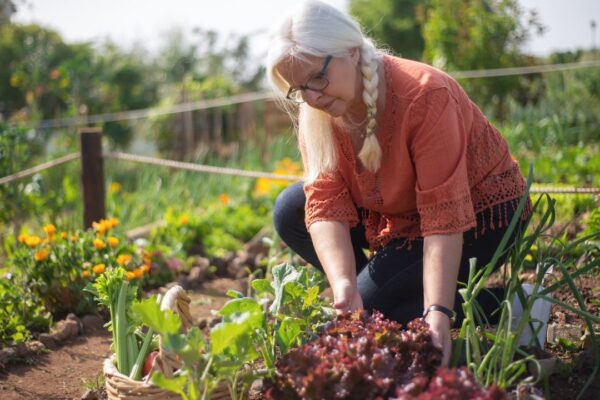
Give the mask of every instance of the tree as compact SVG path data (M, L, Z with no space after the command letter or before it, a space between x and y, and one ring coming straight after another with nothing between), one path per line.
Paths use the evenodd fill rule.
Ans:
M388 46L396 53L411 59L421 59L424 47L424 40L422 34L422 21L416 16L423 12L425 0L350 0L349 6L350 14L354 16L364 28L367 35L374 38L380 45Z
M447 71L485 69L490 69L523 65L526 59L522 55L520 48L534 29L540 34L543 30L534 12L527 14L518 4L517 0L428 0L426 12L421 16L425 41L424 59L428 62ZM493 102L495 106L496 116L501 118L504 114L504 100L507 95L520 87L521 81L518 76L465 80L460 81L468 92L478 102L482 104Z

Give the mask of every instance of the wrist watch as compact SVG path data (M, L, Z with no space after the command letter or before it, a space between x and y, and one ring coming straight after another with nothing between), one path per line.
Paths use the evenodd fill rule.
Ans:
M429 312L434 311L440 312L446 315L450 319L451 325L455 323L456 319L456 312L453 310L438 304L433 304L428 307L427 308L423 313L422 319L425 319Z

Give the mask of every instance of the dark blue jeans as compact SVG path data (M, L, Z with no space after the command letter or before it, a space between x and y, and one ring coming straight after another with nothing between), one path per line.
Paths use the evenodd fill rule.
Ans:
M350 230L356 263L358 289L366 310L380 310L386 317L403 324L422 315L423 311L423 240L413 240L410 246L403 245L405 239L393 240L368 259L363 250L368 248L364 226L359 224ZM294 251L310 264L323 271L304 221L305 196L301 182L287 188L278 196L274 209L274 226L283 241ZM500 204L477 215L478 229L480 233L482 221L494 221L494 229L489 229L482 235L475 235L476 227L464 233L464 241L458 282L467 282L470 258L477 258L477 266L484 266L489 263L507 228L506 224L501 224L499 219L511 221L518 199L507 204ZM492 312L499 307L498 300L503 301L504 293L503 288L494 288L490 292L483 291L477 299L491 323L495 322L500 316ZM457 291L455 302L458 323L462 322L463 314L461 306L462 299ZM496 268L505 261L501 259ZM519 229L516 229L510 243ZM500 208L503 214L500 218Z

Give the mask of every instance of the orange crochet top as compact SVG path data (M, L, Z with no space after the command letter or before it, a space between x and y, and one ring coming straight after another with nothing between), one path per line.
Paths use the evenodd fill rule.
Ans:
M506 142L454 79L441 71L422 63L386 55L383 59L386 85L385 109L377 117L377 137L383 153L380 168L375 174L355 166L360 162L355 155L349 136L335 125L333 130L338 152L338 165L336 170L303 187L306 194L305 221L307 227L318 221L343 221L354 227L361 219L366 229L366 236L372 250L376 250L396 238L416 239L427 235L460 233L477 226L476 214L495 205L519 198L524 192L525 182L516 163L511 156ZM304 143L300 136L300 147L304 157ZM363 210L359 217L357 207Z

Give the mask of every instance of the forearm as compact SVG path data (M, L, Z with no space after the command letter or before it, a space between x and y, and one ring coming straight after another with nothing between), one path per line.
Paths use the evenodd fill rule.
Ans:
M433 304L438 304L453 309L454 305L458 274L462 253L463 237L462 233L448 235L434 235L425 237L424 241L423 258L424 309Z
M309 232L318 257L330 283L333 286L335 282L346 281L356 286L356 269L354 255L348 226L346 223L334 221L320 221L313 223L310 227Z

